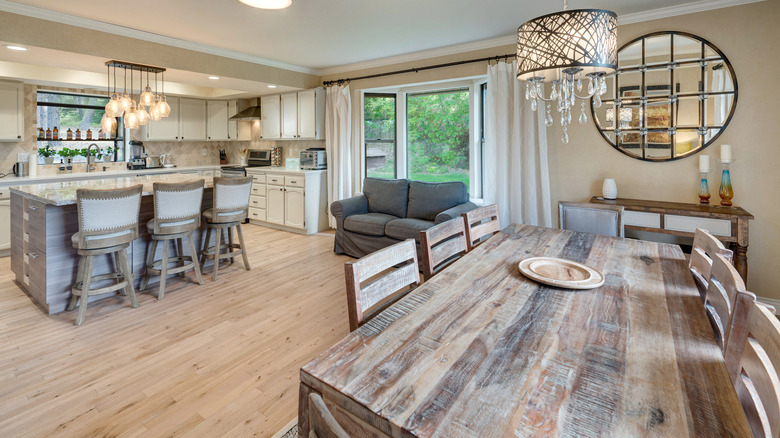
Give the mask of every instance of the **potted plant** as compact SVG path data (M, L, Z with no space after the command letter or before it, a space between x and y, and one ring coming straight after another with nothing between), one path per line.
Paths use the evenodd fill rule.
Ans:
M53 163L54 157L58 152L48 144L47 144L41 148L39 147L37 150L38 155L44 157L45 164L49 165Z
M59 155L64 158L66 163L68 164L72 164L73 158L74 157L80 154L81 151L77 149L73 149L66 147L64 147L60 150Z
M107 163L111 162L114 153L116 149L116 148L109 146L104 149L102 153L104 162Z
M87 162L89 166L90 165L92 164L96 161L96 157L101 156L99 148L97 148L90 150L89 148L79 149L79 155L83 156L83 157L87 158Z

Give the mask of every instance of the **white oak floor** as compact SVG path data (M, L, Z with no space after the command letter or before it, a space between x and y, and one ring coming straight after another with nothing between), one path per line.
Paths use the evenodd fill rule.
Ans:
M195 275L170 280L163 301L156 301L156 289L139 294L140 307L132 310L127 299L109 298L90 304L84 325L75 327L76 311L47 316L13 282L9 258L0 259L0 437L188 436L192 437L271 436L297 416L299 368L348 333L343 264L350 258L334 255L332 233L304 236L247 224L244 228L252 271L245 271L239 256L234 264L221 269L218 282L212 282L207 269L205 286L191 282Z

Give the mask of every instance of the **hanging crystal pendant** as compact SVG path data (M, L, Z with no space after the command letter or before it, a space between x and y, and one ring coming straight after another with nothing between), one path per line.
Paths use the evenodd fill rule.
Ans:
M551 92L550 97L550 99L555 100L558 96L557 88L555 83L553 83Z
M589 95L593 95L594 93L594 80L591 78L588 82L588 93Z
M553 120L551 113L551 104L548 102L546 105L546 111L545 124L548 128L552 126L554 121Z
M594 105L596 108L600 108L602 104L602 101L599 93L594 96Z
M581 91L583 86L581 77L579 75L577 79L576 86L578 91Z
M530 89L529 94L531 99L536 99L537 95L536 94L536 88L535 86L531 86Z
M536 111L537 109L537 100L535 99L534 98L531 102L531 107L532 111Z
M606 80L604 76L601 76L599 79L600 84L599 87L599 94L602 95L606 93L607 91L607 87Z
M585 113L585 101L583 100L581 104L581 113L578 120L581 125L583 125L586 123L587 119L587 117Z
M528 100L530 99L530 88L528 83L526 83L525 94L525 99Z
M567 144L569 143L569 138L566 126L563 127L563 132L562 137L561 139L562 143Z

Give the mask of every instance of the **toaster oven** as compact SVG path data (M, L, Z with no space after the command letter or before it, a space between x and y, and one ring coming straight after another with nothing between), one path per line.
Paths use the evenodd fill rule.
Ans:
M327 168L326 151L322 149L308 149L300 152L300 168L306 170L322 170Z

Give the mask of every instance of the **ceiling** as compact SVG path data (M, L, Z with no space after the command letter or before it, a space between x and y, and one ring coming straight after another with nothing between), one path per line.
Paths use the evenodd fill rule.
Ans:
M361 0L294 0L290 8L279 10L266 10L251 8L235 0L134 0L131 8L124 7L129 3L101 0L15 0L12 2L152 33L181 40L302 67L319 70L423 51L513 35L520 24L534 17L562 9L563 2L530 0L403 0L383 1ZM702 3L694 0L570 0L569 9L593 7L612 10L622 16L666 7Z

